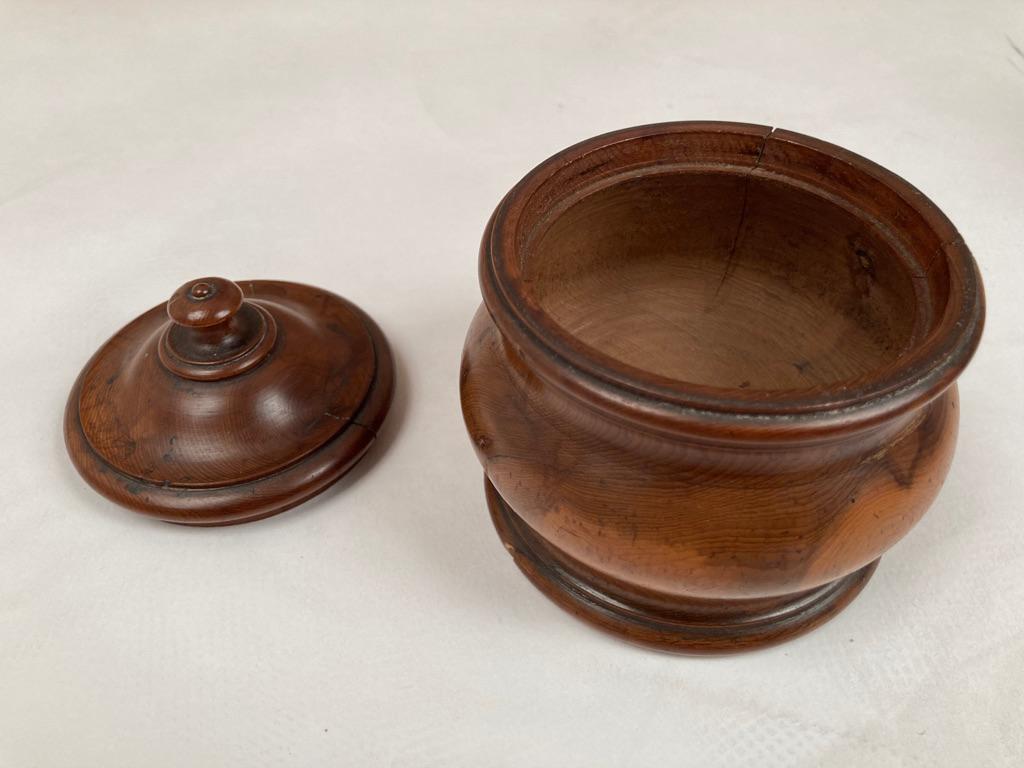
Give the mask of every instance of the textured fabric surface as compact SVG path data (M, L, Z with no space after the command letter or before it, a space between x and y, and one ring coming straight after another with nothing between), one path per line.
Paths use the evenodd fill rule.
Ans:
M0 397L0 766L600 766L1007 766L1024 764L1024 535L1021 522L1022 238L1024 231L1024 7L1019 3L622 2L570 3L44 2L7 0L0 4L0 259L3 280ZM535 163L578 139L634 123L700 118L741 120L789 128L836 142L886 165L924 190L956 223L979 260L990 300L986 337L961 386L962 421L957 458L941 495L917 528L885 557L873 581L846 612L814 634L775 649L727 659L677 658L637 649L590 630L553 606L521 576L500 545L486 516L481 476L458 412L457 375L463 335L479 301L475 255L485 221L502 194ZM61 422L65 396L84 361L112 332L188 279L209 274L304 281L342 293L374 315L393 343L400 374L397 402L374 456L330 493L290 513L243 527L198 530L154 523L111 506L80 482L63 452Z

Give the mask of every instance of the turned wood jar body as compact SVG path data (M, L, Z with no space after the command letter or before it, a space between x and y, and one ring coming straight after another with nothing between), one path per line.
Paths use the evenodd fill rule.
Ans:
M859 592L882 555L919 520L938 492L952 459L958 420L955 380L977 346L983 321L983 298L974 260L950 223L920 192L884 169L837 147L789 132L730 123L677 123L629 129L593 139L562 152L533 171L501 202L484 234L480 265L484 301L468 333L461 376L463 415L485 472L488 503L499 534L522 571L552 599L582 618L636 642L684 652L722 652L769 644L814 627L840 610Z

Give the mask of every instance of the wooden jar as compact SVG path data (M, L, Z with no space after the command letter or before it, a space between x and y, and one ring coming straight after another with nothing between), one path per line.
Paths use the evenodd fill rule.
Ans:
M566 149L531 171L500 203L484 233L479 264L484 303L468 331L461 374L463 416L485 472L486 498L499 535L520 568L551 599L574 614L629 640L675 652L723 652L765 646L811 629L837 613L862 589L883 554L919 520L939 491L953 454L958 422L956 380L977 347L984 319L983 290L974 260L952 224L922 193L900 178L860 156L806 136L756 125L694 122L645 126L607 134Z

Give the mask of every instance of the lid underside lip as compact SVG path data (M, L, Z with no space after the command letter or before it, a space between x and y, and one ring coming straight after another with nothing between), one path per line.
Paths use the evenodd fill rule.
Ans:
M361 426L348 429L303 460L279 472L250 482L214 488L177 488L141 482L118 473L92 451L81 432L66 427L65 438L75 466L94 489L109 500L147 516L170 522L192 525L224 525L260 519L285 511L324 491L356 465L375 440L375 432Z
M901 409L936 395L951 383L968 362L980 338L985 304L974 260L946 217L922 194L896 175L846 150L791 132L733 123L672 123L627 129L585 141L558 154L531 171L503 200L489 223L481 248L481 284L491 315L502 331L539 362L539 372L600 408L642 417L646 410L654 420L684 422L733 420L742 425L770 424L786 428L827 427L829 422L846 423ZM933 262L941 259L951 275L946 313L888 375L853 386L775 391L699 385L650 373L607 356L570 335L536 302L522 274L533 235L553 218L552 209L564 209L589 195L594 187L612 187L626 179L665 173L665 162L687 169L710 165L736 168L748 178L765 177L787 181L787 163L794 165L793 182L812 188L818 174L825 174L820 193L857 210L859 201L851 190L877 188L920 218L912 237L935 238L938 247L927 255L920 277L925 280ZM718 141L724 148L721 163L686 146L687 140L700 149ZM864 218L890 230L898 224L882 220L881 212L863 210ZM664 158L657 142L690 157Z
M144 487L155 490L165 490L177 493L194 492L208 492L212 493L254 485L288 472L320 452L327 450L333 444L347 437L346 433L353 430L367 433L366 441L373 441L377 435L376 430L353 419L346 419L338 431L329 439L305 455L298 457L292 462L267 473L221 483L197 484L177 484L152 480L127 474L107 461L89 442L81 424L80 412L75 412L74 417L77 421L83 447L91 454L95 462L103 466L105 471L117 475L127 485L133 486L133 493Z

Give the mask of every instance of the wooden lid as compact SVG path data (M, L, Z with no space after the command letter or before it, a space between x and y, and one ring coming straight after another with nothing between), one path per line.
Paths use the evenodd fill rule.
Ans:
M72 461L85 480L106 497L143 514L178 523L216 525L248 521L281 512L322 491L355 465L371 444L389 408L395 378L388 344L376 324L355 305L329 292L314 287L278 281L245 281L239 284L213 276L190 282L175 291L167 305L155 307L126 326L98 350L82 371L70 395L65 414L65 439Z

